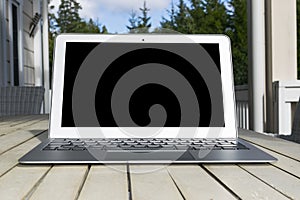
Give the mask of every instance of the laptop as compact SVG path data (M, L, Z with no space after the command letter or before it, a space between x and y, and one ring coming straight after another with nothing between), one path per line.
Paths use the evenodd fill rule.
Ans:
M230 41L228 37L223 35L204 35L136 34L120 35L62 34L56 38L54 56L52 98L49 129L49 138L18 160L22 164L74 163L248 163L271 162L277 159L243 140L238 138L233 79L233 69L232 65Z

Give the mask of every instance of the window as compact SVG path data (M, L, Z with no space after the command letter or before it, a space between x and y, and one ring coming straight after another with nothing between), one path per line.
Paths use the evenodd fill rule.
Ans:
M23 60L22 62L23 56L23 42L22 38L23 26L22 24L23 20L22 10L23 2L22 0L11 0L9 1L8 2L8 17L9 29L7 37L7 39L9 47L8 59L9 65L7 68L7 84L13 86L18 86L23 85Z
M12 7L12 46L12 50L13 56L12 54L13 60L12 59L13 73L14 86L19 86L19 47L19 33L18 35L19 29L19 24L18 11L18 7L13 2Z

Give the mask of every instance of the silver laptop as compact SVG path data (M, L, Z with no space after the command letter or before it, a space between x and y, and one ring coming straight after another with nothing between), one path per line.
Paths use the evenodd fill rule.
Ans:
M36 147L20 159L19 163L176 163L220 163L269 162L277 160L266 153L238 138L236 118L230 40L225 35L158 35L154 34L144 35L105 35L65 34L57 37L55 45L52 102L49 130L49 138Z

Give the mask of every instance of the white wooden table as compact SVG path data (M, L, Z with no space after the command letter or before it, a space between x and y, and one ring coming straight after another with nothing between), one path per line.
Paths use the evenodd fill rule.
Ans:
M251 132L241 131L241 137L254 144L278 158L278 162L270 164L207 164L203 165L193 164L170 165L166 166L160 165L42 165L21 165L16 161L23 155L47 137L48 116L42 115L35 116L25 116L0 118L0 200L13 199L84 199L118 199L163 199L263 199L300 199L300 145L279 139Z

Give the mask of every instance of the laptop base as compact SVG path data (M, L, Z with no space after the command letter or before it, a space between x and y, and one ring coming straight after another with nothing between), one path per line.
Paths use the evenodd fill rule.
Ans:
M276 161L277 159L239 138L238 142L249 148L245 150L159 150L135 151L123 150L125 151L117 150L96 150L74 151L43 151L42 149L50 140L46 141L37 146L23 157L19 159L19 162L23 164L98 164L103 164L108 163L112 164L123 163L165 163L263 163Z

